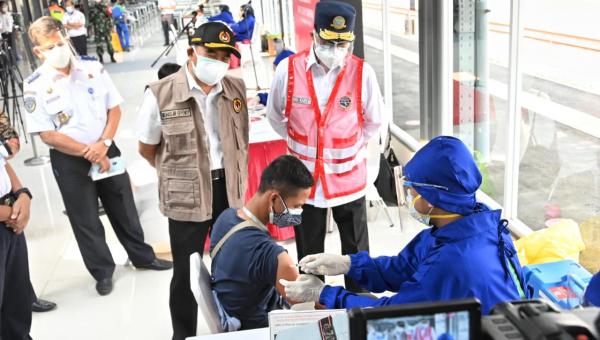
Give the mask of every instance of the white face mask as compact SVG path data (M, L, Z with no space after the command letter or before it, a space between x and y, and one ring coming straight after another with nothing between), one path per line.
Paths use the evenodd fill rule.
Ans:
M74 11L74 7L67 7L66 10L69 14L73 13Z
M199 80L208 85L212 86L216 84L223 79L226 74L229 67L228 63L223 62L213 59L201 56L199 56L195 51L197 60L194 66L193 70L195 75Z
M314 46L315 53L318 58L327 68L331 69L342 64L349 51L348 47L344 48L327 45L320 45L315 42Z
M48 51L42 53L45 59L44 61L54 68L59 69L65 68L70 62L73 55L69 46L66 42L61 46L55 46L52 50Z

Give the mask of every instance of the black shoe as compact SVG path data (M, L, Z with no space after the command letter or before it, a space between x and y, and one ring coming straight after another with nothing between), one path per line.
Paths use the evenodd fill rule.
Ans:
M150 264L144 265L136 266L137 268L142 269L156 270L158 271L171 269L173 265L171 261L164 260L156 258L157 259L153 260Z
M106 278L99 281L98 281L96 285L96 289L99 294L99 295L104 296L109 294L112 292L113 286L112 279L110 278Z
M104 63L103 56L102 55L98 55L98 58L99 62L103 64Z
M111 57L111 63L116 63L117 62L114 57L113 55L109 56Z
M32 303L32 311L35 312L47 312L52 310L56 308L57 307L56 303L41 299L38 299Z

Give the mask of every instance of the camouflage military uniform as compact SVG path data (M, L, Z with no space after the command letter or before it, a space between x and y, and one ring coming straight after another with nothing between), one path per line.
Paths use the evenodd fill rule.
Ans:
M6 141L13 138L17 138L18 139L19 137L17 133L10 123L8 115L1 109L0 110L0 139L6 140Z
M103 56L104 50L102 45L105 41L107 47L107 51L111 58L111 62L115 62L113 54L114 52L112 45L111 33L113 26L112 17L107 14L107 6L101 3L95 3L90 9L89 19L94 31L96 49L100 62L103 62Z

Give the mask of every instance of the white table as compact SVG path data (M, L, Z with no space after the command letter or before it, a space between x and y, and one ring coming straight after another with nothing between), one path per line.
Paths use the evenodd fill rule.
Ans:
M266 328L262 328L250 330L234 332L208 335L199 336L191 337L186 338L186 340L236 340L242 339L247 340L269 340L270 336L269 328L267 326Z

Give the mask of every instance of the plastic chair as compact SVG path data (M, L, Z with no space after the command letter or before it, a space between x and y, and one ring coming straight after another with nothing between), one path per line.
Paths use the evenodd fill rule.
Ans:
M213 297L211 283L211 274L205 266L199 253L190 254L190 287L198 305L197 322L197 335L205 335L204 330L208 330L210 334L215 334L223 332L219 315L218 309Z

